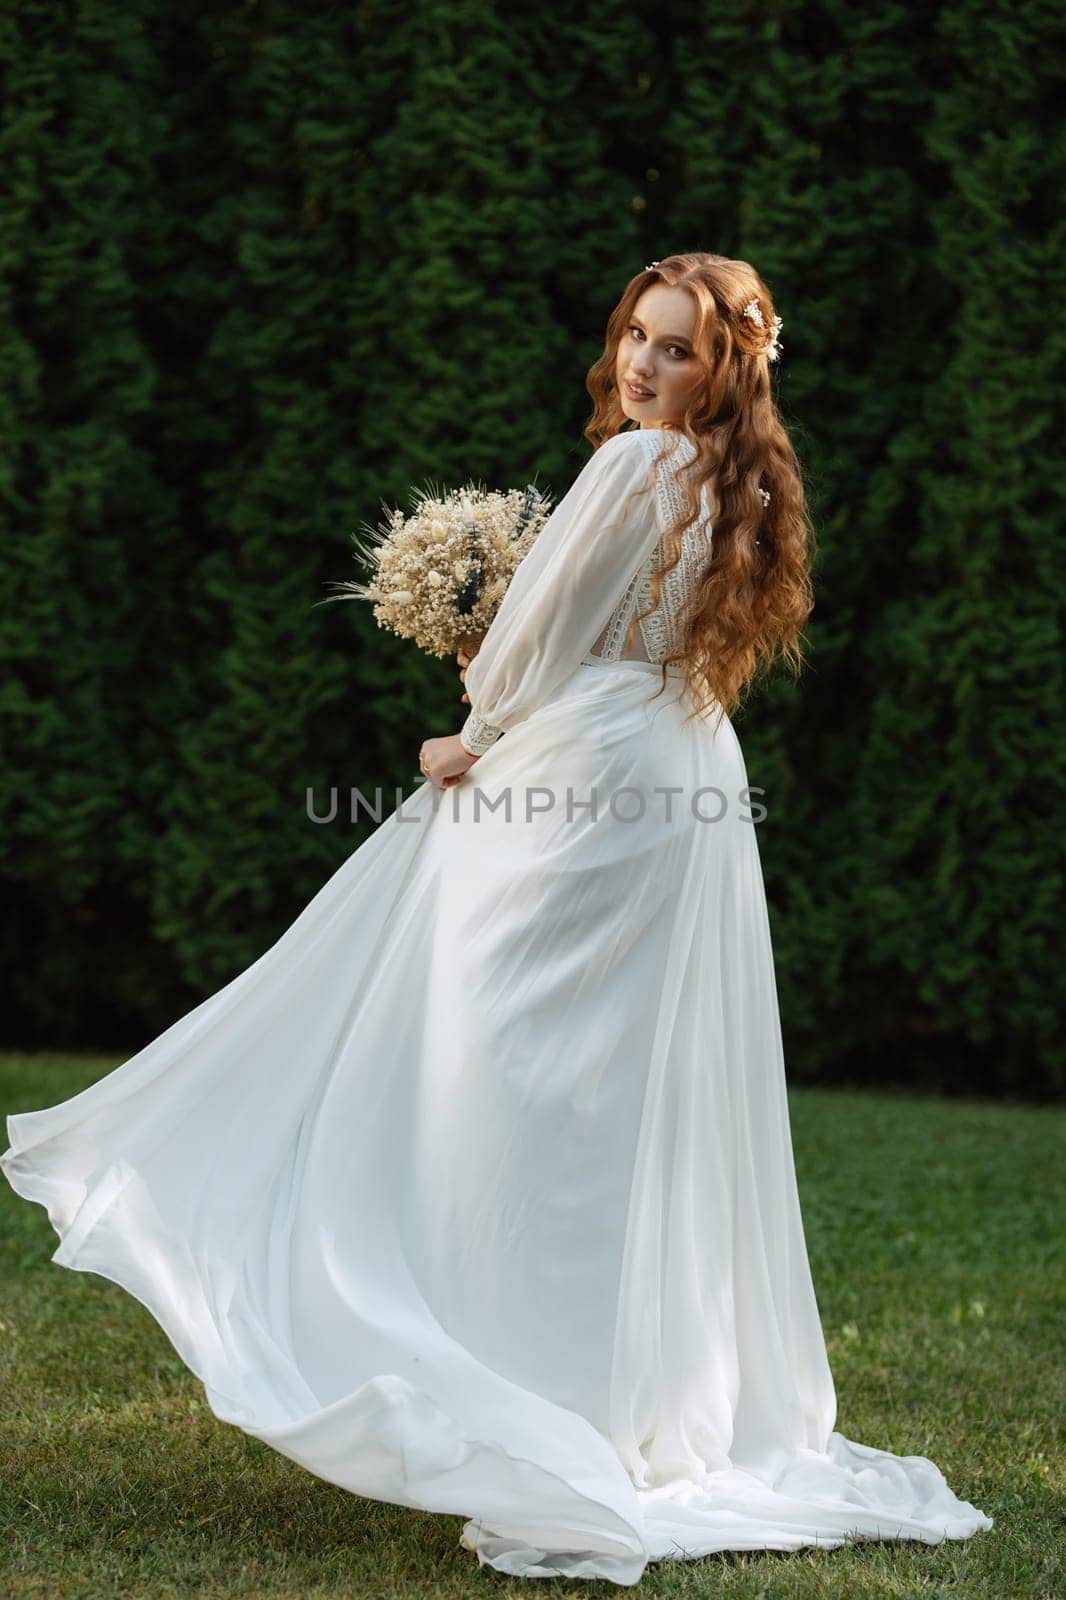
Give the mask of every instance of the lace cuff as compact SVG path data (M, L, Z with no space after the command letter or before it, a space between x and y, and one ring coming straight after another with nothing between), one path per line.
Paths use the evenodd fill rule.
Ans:
M471 710L459 732L460 742L470 755L483 755L492 746L505 730L490 723Z

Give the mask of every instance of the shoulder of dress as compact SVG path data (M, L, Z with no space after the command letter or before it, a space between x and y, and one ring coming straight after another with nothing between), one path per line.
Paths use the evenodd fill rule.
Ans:
M637 429L628 429L611 436L604 440L595 450L592 459L606 460L647 449L647 437L651 430Z
M696 448L683 430L671 428L635 428L620 432L606 440L599 448L596 455L608 450L615 454L630 453L653 459L675 457L678 461L686 460L696 453Z
M595 465L595 469L622 478L645 472L649 465L658 458L660 448L659 430L645 429L631 429L622 431L603 441L590 459L590 466Z
M651 465L661 461L669 464L673 471L686 462L696 453L696 448L684 433L679 429L635 428L621 431L603 441L594 452L587 466L595 471L626 475L644 471ZM663 473L657 471L657 478L662 479Z
M697 453L697 448L685 432L676 428L654 430L660 443L663 455L674 458L678 463L688 460Z

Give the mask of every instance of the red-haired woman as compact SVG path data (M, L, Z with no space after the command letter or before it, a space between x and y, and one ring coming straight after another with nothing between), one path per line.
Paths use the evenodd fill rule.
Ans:
M630 280L608 321L605 352L589 371L593 454L523 560L476 655L463 658L469 712L459 731L422 744L424 783L337 871L270 951L122 1066L61 1106L11 1117L3 1171L18 1192L45 1205L60 1239L54 1261L111 1278L144 1302L203 1385L214 1413L352 1493L462 1517L462 1545L507 1574L638 1581L647 1563L731 1549L790 1549L862 1539L959 1540L992 1525L926 1458L867 1447L835 1431L835 1396L806 1251L794 1170L771 941L747 773L730 717L756 672L780 655L795 669L811 604L811 528L798 463L770 391L780 325L765 281L745 262L697 252L657 261Z

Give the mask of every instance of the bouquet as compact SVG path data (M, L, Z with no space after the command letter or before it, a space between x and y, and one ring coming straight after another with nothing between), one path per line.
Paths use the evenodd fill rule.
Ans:
M385 507L386 519L376 528L363 524L367 539L353 533L356 560L370 570L370 582L340 582L330 599L364 599L372 602L377 624L415 642L426 652L440 657L463 650L475 654L517 569L551 512L550 497L530 482L524 490L490 491L473 481L441 495L432 488L412 491L410 514Z

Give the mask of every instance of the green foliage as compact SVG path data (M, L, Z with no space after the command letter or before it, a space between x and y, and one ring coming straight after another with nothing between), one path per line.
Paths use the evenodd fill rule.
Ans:
M768 791L760 846L770 896L789 1071L796 1080L897 1080L1025 1093L1062 1091L1054 939L1061 760L1053 410L1062 346L1063 225L1051 198L1062 145L1050 112L1055 14L1047 0L855 9L838 0L718 7L611 0L507 14L488 0L377 0L326 9L265 0L236 7L88 0L76 12L31 0L0 18L5 187L0 195L0 567L5 589L0 692L7 760L0 767L11 1039L133 1048L260 955L368 831L348 820L348 789L411 789L423 738L456 730L465 714L453 665L424 659L375 625L368 606L318 606L328 580L354 575L348 535L421 480L540 481L563 493L583 460L584 372L601 348L606 313L633 270L680 247L749 257L772 285L784 323L778 397L806 468L820 545L804 678L776 677L737 719L752 782ZM311 822L305 797L325 811L331 786L342 796L336 823Z

